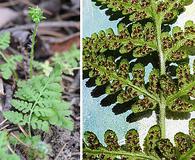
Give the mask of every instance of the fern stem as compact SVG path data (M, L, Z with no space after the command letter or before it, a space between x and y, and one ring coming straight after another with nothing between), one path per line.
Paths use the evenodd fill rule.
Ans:
M98 155L102 153L103 154L110 155L111 157L116 156L126 156L130 158L142 158L142 159L144 158L146 160L159 160L159 158L149 155L151 156L149 156L142 153L134 153L123 151L115 151L99 150L93 150L86 148L84 150L85 153L98 154Z
M164 97L161 95L161 103L159 104L160 106L160 117L159 121L161 122L159 122L161 130L161 138L163 138L163 140L166 136L166 122L165 124L166 116L166 106Z
M0 127L0 131L4 130L5 129L11 125L8 124L6 125L1 128Z
M161 32L162 32L161 28L162 22L161 18L157 17L159 18L156 18L156 23L157 37L157 41L159 54L160 64L160 75L164 75L166 72L165 62L166 63L165 57L163 53L161 41ZM163 140L166 136L166 128L165 124L166 116L166 102L164 97L161 92L160 97L160 101L159 105L160 109L160 114L159 123L161 130L161 138L163 138Z
M33 32L32 38L32 42L30 56L30 78L32 78L33 72L33 66L34 52L35 48L36 36L38 28L38 23L36 23L35 26L35 28Z
M31 138L31 123L32 115L34 111L34 109L39 101L39 100L43 93L50 81L48 80L47 82L41 91L36 99L36 100L33 105L30 111L29 119L28 123L29 135Z
M165 58L162 50L161 39L161 30L162 32L161 28L161 24L162 24L161 20L156 20L156 24L157 34L157 41L159 54L160 62L160 74L163 75L166 73L165 66Z

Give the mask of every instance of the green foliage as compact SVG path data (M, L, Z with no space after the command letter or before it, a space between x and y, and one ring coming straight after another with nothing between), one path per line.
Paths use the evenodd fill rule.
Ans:
M43 72L46 76L50 76L48 75L52 72L53 68L52 65L51 67L49 61L45 61L43 64L43 62L35 61L34 59L33 63L33 67L36 71L41 72Z
M10 142L13 146L18 147L17 145L21 145L21 147L23 147L23 151L28 155L25 156L27 156L29 160L33 160L37 159L46 160L48 159L48 155L51 151L51 146L50 146L41 140L40 136L27 137L23 134L19 134L18 136L21 141L25 144L25 146L22 146L22 145L18 140L13 137L10 136L9 139Z
M149 111L154 110L159 114L158 125L151 128L146 136L144 144L144 152L138 153L147 157L139 157L139 155L134 154L132 158L132 153L126 153L124 147L118 145L116 135L112 132L110 143L115 142L112 145L105 142L107 146L94 149L87 147L89 142L85 142L85 146L84 155L87 151L86 159L94 159L99 156L99 159L123 159L127 155L132 159L186 159L192 158L194 153L194 120L190 120L190 134L188 135L181 133L175 134L175 147L166 137L166 127L165 122L166 116L166 112L177 113L187 113L195 111L195 77L194 73L190 72L189 56L195 56L195 24L191 21L186 22L184 28L177 26L172 28L171 25L176 21L178 16L185 10L185 7L193 2L192 0L170 0L172 1L164 0L132 0L128 1L124 0L119 1L113 0L94 0L101 8L108 9L110 14L114 19L121 18L117 28L118 28L117 34L110 28L104 31L102 30L97 33L93 33L90 37L83 38L83 69L86 74L85 78L95 79L95 86L101 86L104 90L102 94L112 95L118 98L112 99L112 104L117 103L123 104L128 102L133 115L139 116ZM128 147L130 152L137 150L131 146L139 148L138 139L134 139ZM152 64L152 70L149 74L145 73L148 64ZM134 137L138 137L136 131L129 132L134 133ZM114 152L109 149L114 147ZM107 158L101 158L102 155Z
M11 130L9 135L7 132L0 132L0 159L5 160L19 160L20 158L15 154L10 154L11 152L14 153L14 148L11 147L19 147L22 152L27 159L32 160L38 159L45 160L49 159L48 155L51 151L51 147L49 145L42 141L40 136L33 136L31 135L37 132L31 132L31 128L34 130L38 129L46 132L49 131L49 127L52 125L72 130L73 128L73 123L70 117L71 112L69 108L70 104L64 101L62 98L63 86L62 88L61 83L62 75L61 77L62 69L63 65L58 63L65 62L52 63L52 67L47 60L46 63L41 63L34 61L34 51L36 39L37 29L38 31L38 24L46 17L43 17L43 12L40 8L36 7L37 8L29 8L29 15L32 20L35 24L35 26L32 37L32 42L30 56L30 79L22 81L18 81L18 76L15 70L17 69L17 63L22 61L22 56L18 55L6 56L2 53L10 44L10 33L3 33L0 37L0 54L3 59L4 63L0 64L0 71L4 79L9 79L13 74L15 79L13 79L17 81L17 87L12 98L11 102L12 108L8 111L3 112L4 118L14 124L18 125L22 133L15 132ZM33 63L35 63L35 69L37 66L38 70L43 70L44 74L33 76ZM74 61L72 60L74 56L78 56L78 52L72 57L64 57L68 59L72 58L70 64L74 67ZM28 135L25 131L27 126L29 132ZM16 135L13 133L17 133ZM20 127L23 126L24 128Z
M56 125L60 127L71 129L73 128L73 124L69 117L70 113L69 108L69 104L62 100L61 96L62 88L60 84L61 80L61 70L60 66L56 66L56 67L49 77L45 77L44 75L36 76L26 81L18 83L18 90L14 93L14 98L11 103L14 108L14 111L8 111L3 113L6 118L14 124L18 124L22 126L28 124L30 131L31 126L34 129L40 129L44 131L48 131L50 125Z
M7 57L1 52L4 51L8 46L9 48L10 42L10 33L8 32L6 32L1 35L0 36L0 54L3 59L4 62L1 64L0 65L0 71L2 75L3 78L7 80L8 79L14 74L16 75L15 71L17 67L17 63L22 61L22 56L20 55L12 55L8 57Z
M20 158L15 154L10 154L8 148L9 143L8 140L8 136L6 132L2 131L0 133L0 159L5 160L20 160Z
M10 56L9 59L7 59L6 63L2 64L0 64L0 70L2 75L4 79L8 79L12 76L16 69L17 65L17 63L22 61L22 56L20 55L12 55L14 56Z
M193 157L195 152L195 147L192 143L192 136L180 132L175 135L175 146L171 143L169 139L165 139L161 138L160 132L160 128L157 124L149 129L148 133L144 140L144 150L141 149L139 142L139 136L138 132L134 129L128 131L125 137L125 144L119 145L117 136L115 132L111 130L108 130L105 132L104 139L106 146L103 146L99 141L95 134L92 132L85 132L84 137L84 151L83 160L93 160L98 159L102 160L107 159L121 159L128 160L126 159L145 160L159 160L164 158L167 160L187 160ZM193 118L190 122L190 126L194 122ZM190 132L195 130L190 127Z
M128 1L102 0L95 0L102 5L103 5L112 10L112 12L121 12L121 14L127 17L129 17L129 20L134 22L136 21L140 21L146 19L153 19L155 15L158 18L162 18L163 22L165 23L169 23L177 18L177 17L181 12L183 10L185 5L188 5L192 3L192 0L182 0L178 1L174 0L170 1L166 0L164 1L144 0L132 0Z
M0 50L2 51L8 48L10 43L10 33L9 32L5 32L1 34L0 37Z
M144 146L144 151L149 155L157 156L156 149L156 143L160 140L161 136L160 131L161 133L160 128L157 124L156 126L151 127L148 132L147 136L145 137Z
M47 77L51 71L52 71L54 66L59 65L61 66L62 70L63 73L66 74L73 75L73 71L77 66L78 68L78 63L80 56L80 50L76 48L75 44L69 51L55 54L51 59L50 61L45 61L47 62L43 63L37 61L33 61L33 66L35 69L35 70L43 72Z
M37 24L41 22L41 21L45 19L44 15L43 17L43 12L38 6L36 7L29 7L29 11L28 12L29 16L32 20L33 22Z
M67 74L71 74L72 76L74 68L78 67L78 62L80 58L80 51L81 50L77 49L76 45L73 45L71 49L66 52L56 54L52 57L51 61L51 65L54 66L58 64L61 66L63 73Z
M122 103L136 99L138 101L132 107L132 111L136 113L155 109L157 104L161 102L160 93L166 95L166 105L171 110L177 112L189 112L195 109L194 103L190 101L189 95L193 95L194 89L191 87L195 85L194 76L190 74L190 70L187 63L188 55L193 55L192 49L194 48L195 26L192 21L187 21L183 30L179 27L174 27L171 32L165 32L163 28L159 30L159 26L165 28L164 23L168 24L176 18L184 8L184 6L190 4L190 1L172 1L169 6L169 1L159 1L155 3L152 1L139 1L135 0L129 1L113 1L97 0L97 2L113 11L120 11L124 16L128 16L134 23L127 26L121 23L118 26L118 34L115 34L111 28L105 31L101 31L83 39L83 69L89 72L89 77L92 78L92 77L96 78L96 85L98 86L108 84L106 91L107 94L114 94L119 92L117 100L118 103ZM168 62L173 61L177 63L176 80L174 78L173 73L162 73L162 68L155 67L158 62L151 59L150 62L154 67L149 78L149 82L145 83L145 72L144 72L146 64L141 57L147 57L152 54L154 58L156 54L164 60L163 66L166 70ZM137 57L136 62L131 62L125 58L128 56L130 60ZM141 23L142 19L146 19L147 23ZM144 95L143 99L137 98ZM129 75L131 73L133 78L131 79Z

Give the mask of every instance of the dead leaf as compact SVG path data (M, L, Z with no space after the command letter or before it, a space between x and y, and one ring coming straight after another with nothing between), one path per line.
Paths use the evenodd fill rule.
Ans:
M56 43L50 44L51 46L51 50L54 52L59 52L68 51L72 46L72 45L76 44L77 47L80 48L80 37L81 36L77 35L75 36L74 36L69 39L65 41L60 43Z

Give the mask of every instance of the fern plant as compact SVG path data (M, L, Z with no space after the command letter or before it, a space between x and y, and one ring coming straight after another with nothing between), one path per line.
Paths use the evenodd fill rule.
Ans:
M23 81L18 83L18 90L14 93L14 98L11 103L14 108L14 111L8 111L3 113L4 117L14 124L18 124L22 126L28 125L29 135L31 135L31 127L34 129L40 129L44 131L49 131L49 125L54 125L65 128L72 129L73 127L72 121L70 120L69 116L71 112L69 110L69 104L62 100L61 96L62 88L60 84L61 80L61 70L60 66L56 66L56 67L49 77L45 77L44 75L35 76L27 81Z
M0 35L0 54L3 61L4 62L0 64L0 71L2 75L3 78L7 80L8 79L13 75L14 75L16 79L17 78L17 74L15 70L16 70L17 66L17 62L18 63L22 61L22 56L20 55L13 55L8 57L3 54L3 51L9 47L10 43L10 33L8 32L6 32Z
M169 150L172 146L166 138L166 130L165 121L167 112L177 113L188 113L195 110L195 105L194 101L195 93L195 79L194 70L191 74L189 63L189 55L194 55L195 39L195 24L191 21L186 21L184 29L178 26L171 28L171 26L177 19L178 15L182 13L185 9L184 7L192 3L192 0L173 0L169 1L139 0L132 0L128 1L122 0L95 0L96 4L108 9L114 15L118 15L123 18L118 25L118 32L117 34L110 28L105 31L101 31L83 39L83 67L84 73L88 73L87 77L95 79L95 86L105 86L104 94L117 96L116 103L122 104L126 102L131 102L131 107L132 115L139 115L146 112L153 111L159 112L157 123L160 131L159 140L154 142L153 147L158 148L159 152L155 152L153 156L158 159L163 156L168 159L178 159L180 154L177 151ZM145 69L150 62L153 67L148 78L146 75ZM111 139L107 144L114 147ZM117 154L113 153L116 157L121 155L126 156L122 153ZM170 154L178 155L175 157L165 156ZM147 151L148 159L153 159ZM92 152L91 152L96 159L96 151ZM134 158L141 159L135 153ZM104 149L101 154L108 153ZM135 145L137 140L130 142ZM146 146L146 150L150 150L149 146ZM84 154L91 155L84 150ZM167 144L170 146L164 149ZM193 148L190 152L194 153ZM112 159L112 153L109 153ZM130 137L127 141L131 141Z
M29 15L34 23L35 23L35 27L32 38L32 43L30 55L30 79L26 80L18 80L18 76L16 71L17 63L22 61L22 55L6 56L2 53L9 46L10 42L10 33L3 33L0 37L0 54L5 62L0 65L0 70L4 79L9 79L13 74L15 79L17 83L16 89L12 98L11 103L12 108L8 111L4 111L2 112L5 119L0 125L4 126L0 130L6 130L0 133L0 159L7 160L16 160L20 158L14 154L9 154L8 149L14 153L14 149L11 147L21 145L22 151L26 153L27 159L33 160L36 159L48 159L48 155L51 149L49 145L42 141L40 136L36 136L36 130L40 130L46 132L48 132L51 125L53 125L71 130L73 129L73 123L70 117L71 112L69 108L70 104L62 99L63 88L61 84L62 79L62 75L63 70L62 65L57 63L52 67L51 71L47 71L48 75L49 76L45 76L45 74L33 75L34 49L36 40L36 36L38 28L38 24L44 19L42 10L38 7L34 8L29 8ZM19 128L21 132L12 131L8 134L6 129L9 125L6 124L10 122ZM45 64L44 69L48 68ZM26 129L29 129L27 134Z

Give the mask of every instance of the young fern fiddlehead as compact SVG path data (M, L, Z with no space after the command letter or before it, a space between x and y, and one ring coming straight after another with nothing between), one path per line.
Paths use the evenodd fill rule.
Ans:
M138 0L125 1L105 0L96 0L97 3L102 6L111 10L114 15L115 12L120 13L123 17L130 20L128 25L121 23L118 24L118 34L115 34L112 29L108 29L105 31L101 31L83 39L83 68L88 74L89 78L94 78L96 86L106 86L105 93L117 95L117 103L123 104L125 102L136 102L131 107L132 112L135 114L152 110L159 110L159 119L158 123L160 128L160 137L163 141L156 142L154 146L160 148L166 145L171 147L172 145L166 138L166 129L165 125L166 111L185 113L190 112L195 110L194 99L191 97L195 97L194 93L195 79L194 74L191 74L188 62L189 60L189 55L194 55L195 39L195 24L191 21L187 21L183 30L177 26L172 29L167 29L177 18L184 10L184 6L191 4L192 0L182 0L178 1L174 0L170 1ZM176 156L177 151L169 150L162 151L161 153L157 153L173 159L177 159L178 155ZM145 70L145 66L149 63L153 64L153 68L149 76L149 82L144 81L146 77ZM170 66L173 61L177 66ZM169 72L168 68L172 68ZM134 59L134 62L130 61Z
M30 7L29 10L29 16L35 24L35 26L32 37L32 42L30 54L30 78L32 78L33 72L33 65L34 53L36 38L37 33L38 29L38 26L41 21L45 19L45 17L43 15L43 11L37 6L36 8Z

